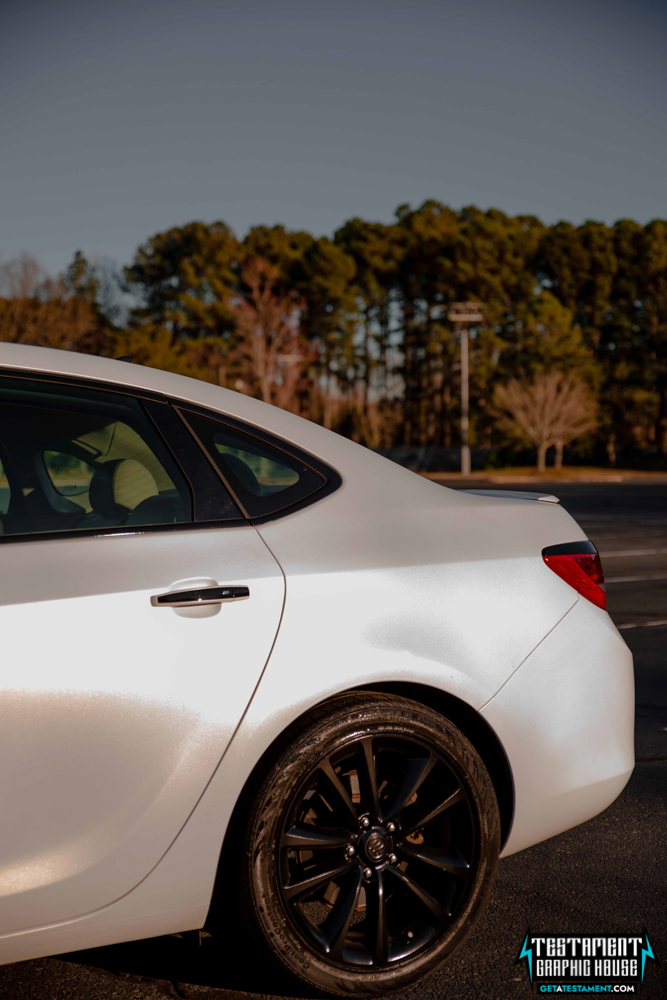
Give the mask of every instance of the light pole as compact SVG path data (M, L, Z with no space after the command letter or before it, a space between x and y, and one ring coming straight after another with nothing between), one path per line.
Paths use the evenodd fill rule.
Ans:
M448 314L449 321L454 323L454 331L460 336L461 356L461 473L469 476L471 469L469 439L469 347L468 324L472 322L481 322L483 318L481 303L473 302L460 302L451 304Z

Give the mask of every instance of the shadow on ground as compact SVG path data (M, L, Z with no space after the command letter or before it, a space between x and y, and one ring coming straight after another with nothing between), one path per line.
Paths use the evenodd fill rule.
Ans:
M159 985L166 995L184 998L196 997L219 998L238 993L280 997L312 997L313 993L282 983L273 970L262 965L252 953L240 951L237 943L231 949L216 938L210 937L201 938L196 931L177 936L170 936L123 944L61 956L62 961L85 965L107 972L128 983Z

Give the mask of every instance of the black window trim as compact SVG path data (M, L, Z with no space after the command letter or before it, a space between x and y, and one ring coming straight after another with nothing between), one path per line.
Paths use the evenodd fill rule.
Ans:
M156 391L80 376L62 375L58 373L37 372L0 365L0 375L31 381L97 390L130 396L140 401L149 400L168 404L175 410L198 446L242 512L244 508L222 474L219 468L192 430L179 409L183 409L225 423L298 460L325 479L322 487L286 507L262 516L222 520L185 522L139 526L133 526L129 531L125 525L84 529L70 529L62 531L0 534L0 545L12 543L76 538L124 536L148 533L236 527L264 524L305 508L336 491L343 483L339 473L313 456L276 435L264 431L225 413L184 400L179 400ZM195 509L195 485L191 483L173 451L169 441L150 413L149 408L143 407L144 411L193 493L193 514Z
M166 398L163 393L137 387L119 384L85 376L64 375L53 373L15 368L8 366L0 365L0 376L23 379L27 381L44 382L107 391L115 393L165 402Z
M239 507L246 516L249 523L256 525L267 523L309 506L336 491L342 484L342 478L339 473L310 454L272 433L268 433L235 417L194 404L184 403L171 399L169 401L186 425L190 433L209 460ZM254 438L272 448L303 464L323 480L322 485L303 497L271 512L263 515L252 516L246 510L242 502L215 461L206 449L187 419L188 412L215 420Z
M61 539L66 539L138 535L147 533L214 529L220 529L232 527L248 527L248 522L245 518L241 519L157 524L141 526L133 526L129 529L125 526L105 527L85 529L70 529L59 531L20 533L5 535L0 535L0 545L15 542L45 541Z
M187 481L192 494L193 522L199 523L198 511L206 489L206 484L196 478L200 473L189 463L190 469L194 474L194 479L190 476L181 459L182 448L177 447L174 437L170 432L163 419L165 415L160 412L163 408L174 417L178 425L188 437L193 438L191 433L167 399L160 400L146 399L143 406L144 411L169 449L173 459ZM211 462L206 450L200 447L199 462L211 472L213 481L220 478L214 463ZM241 521L247 523L247 518L221 517L200 519L206 521L210 520L224 524L232 521L237 524ZM232 503L242 515L246 514L240 506L231 490L226 490ZM200 464L195 460L195 465Z

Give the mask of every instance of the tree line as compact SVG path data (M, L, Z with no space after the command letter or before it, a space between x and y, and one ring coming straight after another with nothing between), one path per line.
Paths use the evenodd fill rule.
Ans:
M224 222L193 222L149 237L117 279L90 265L79 251L63 277L47 279L32 258L24 257L4 265L4 295L0 300L0 339L111 355L131 355L137 362L202 378L273 402L376 448L451 448L459 445L460 383L458 344L448 313L453 301L483 302L483 321L470 327L471 442L475 448L510 450L532 445L543 463L548 447L555 446L557 460L572 439L582 453L602 455L612 464L644 453L667 458L667 221L544 225L538 218L470 207L457 211L431 199L418 208L399 207L390 225L351 218L330 239L278 226L254 226L241 241ZM132 302L125 317L117 309L120 291Z

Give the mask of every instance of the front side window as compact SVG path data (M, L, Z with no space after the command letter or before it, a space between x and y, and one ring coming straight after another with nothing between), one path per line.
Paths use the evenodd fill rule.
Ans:
M0 479L0 515L2 535L143 526L192 521L192 501L188 485L138 401L129 396L103 391L11 378L0 378L0 449L4 459Z
M215 463L249 517L262 517L285 509L322 489L327 483L327 476L309 466L297 456L282 449L277 441L275 445L221 421L185 410L183 415Z

